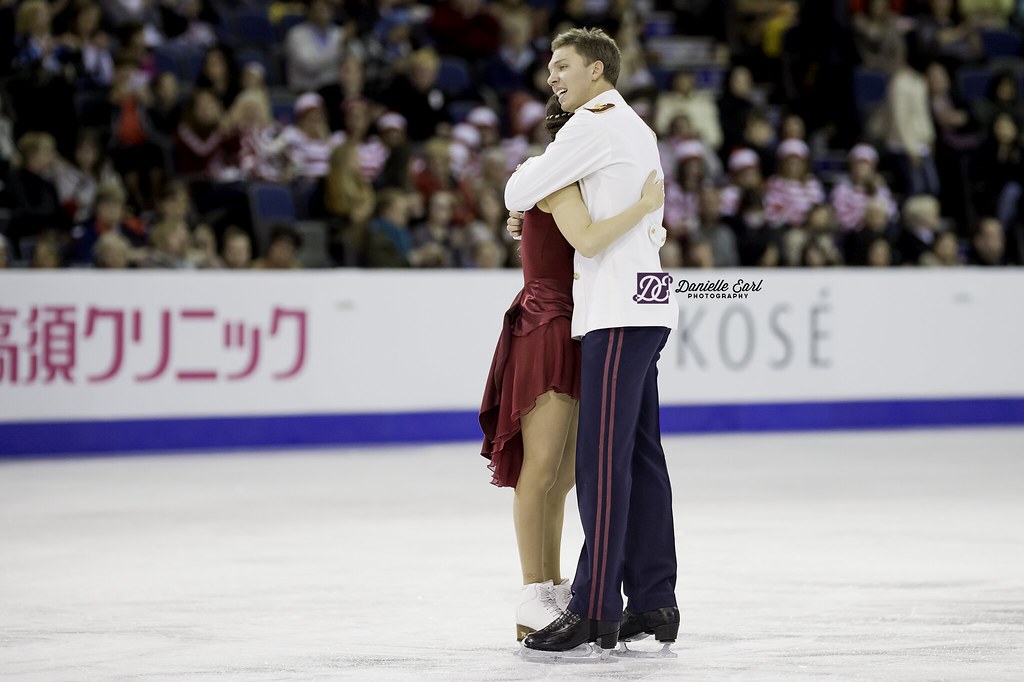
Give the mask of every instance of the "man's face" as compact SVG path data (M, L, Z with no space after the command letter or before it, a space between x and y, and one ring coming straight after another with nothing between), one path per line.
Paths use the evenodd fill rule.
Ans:
M587 64L583 56L577 52L574 46L564 46L555 50L549 65L549 75L547 82L557 97L562 110L567 112L574 111L593 98L591 92L597 80L593 77L594 64Z

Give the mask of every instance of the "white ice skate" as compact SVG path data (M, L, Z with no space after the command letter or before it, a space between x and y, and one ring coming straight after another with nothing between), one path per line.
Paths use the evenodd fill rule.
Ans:
M545 627L559 616L562 610L558 607L553 590L552 580L548 580L543 583L535 583L524 585L521 592L520 602L516 612L517 632L517 640L521 641L529 634Z

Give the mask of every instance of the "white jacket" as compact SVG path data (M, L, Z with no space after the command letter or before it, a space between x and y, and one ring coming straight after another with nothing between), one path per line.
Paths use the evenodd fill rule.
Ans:
M610 90L583 105L559 132L542 156L529 159L510 179L505 190L506 205L510 210L525 211L556 190L579 181L584 200L594 221L604 220L622 212L638 200L647 177L652 170L662 173L655 134L615 90ZM634 228L593 258L585 258L577 252L574 259L574 270L572 335L577 339L596 329L644 326L676 328L678 319L678 309L669 277L661 268L659 251L666 238L662 208L649 214Z

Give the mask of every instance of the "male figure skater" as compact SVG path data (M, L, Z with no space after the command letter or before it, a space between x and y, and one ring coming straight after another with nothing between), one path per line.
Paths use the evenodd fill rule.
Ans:
M679 620L674 591L677 572L669 479L660 437L657 359L679 317L668 275L662 272L658 253L667 236L662 226L663 208L649 214L632 230L591 259L575 253L572 336L582 339L582 369L576 471L578 502L586 538L573 584L573 597L566 611L551 625L525 638L525 647L559 653L593 641L604 649L614 648L618 638L627 639L649 632L665 643L676 638ZM661 168L655 136L615 89L621 58L616 43L600 29L571 29L553 40L548 82L564 110L576 112L542 156L529 159L513 175L505 189L506 206L513 211L525 211L556 190L578 181L593 221L615 216L637 200L650 168ZM630 601L623 613L622 587Z

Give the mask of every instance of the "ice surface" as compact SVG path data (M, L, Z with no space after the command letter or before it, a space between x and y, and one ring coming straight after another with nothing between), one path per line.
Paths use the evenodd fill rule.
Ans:
M680 568L679 597L683 618L676 660L626 660L584 667L532 664L513 656L519 573L510 512L511 491L493 488L476 443L413 448L132 457L0 463L0 680L518 680L587 678L636 680L907 679L1024 680L1024 430L983 430L666 438L674 485ZM568 512L563 569L570 576L582 537L576 514Z

